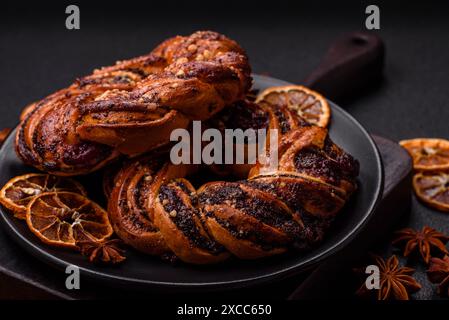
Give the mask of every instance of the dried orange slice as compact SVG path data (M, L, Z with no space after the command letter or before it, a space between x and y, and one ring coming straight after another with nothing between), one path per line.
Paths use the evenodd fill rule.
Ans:
M399 142L401 146L407 150L413 159L413 165L416 170L429 171L444 170L449 169L449 141L442 139L435 139L419 138L417 139L403 140Z
M326 127L329 123L331 112L328 102L323 96L318 93L303 86L297 85L292 85L290 86L270 87L259 94L256 100L256 103L265 103L274 107L278 106L286 106L295 111L303 118L310 123L322 127Z
M27 205L35 196L45 192L60 191L68 191L86 195L86 192L82 185L73 179L59 177L42 173L32 173L16 177L7 182L4 187L0 191L0 203L13 212L15 217L22 219L25 219L26 209Z
M108 216L107 212L98 205L84 196L76 193L68 192L50 192L40 194L31 200L27 207L26 220L31 231L45 243L51 245L76 249L78 241L101 241L111 236L113 232Z
M445 172L428 173L422 172L416 174L413 179L413 186L417 196L419 199L429 206L441 211L449 211L449 173Z

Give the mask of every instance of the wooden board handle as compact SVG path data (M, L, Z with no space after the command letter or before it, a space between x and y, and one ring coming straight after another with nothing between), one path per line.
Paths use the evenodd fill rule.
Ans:
M385 47L381 38L375 34L370 32L352 32L337 39L330 47L320 64L303 82L307 86L321 93L330 99L334 101L352 96L356 96L360 91L376 84L381 78L384 61Z

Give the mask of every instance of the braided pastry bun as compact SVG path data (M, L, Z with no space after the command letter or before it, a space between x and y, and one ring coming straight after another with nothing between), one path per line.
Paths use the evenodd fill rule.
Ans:
M145 253L158 255L162 252L171 252L184 262L197 264L216 263L233 256L243 259L254 259L280 254L292 248L308 250L320 242L328 226L356 188L356 178L358 174L358 162L331 141L326 129L311 125L299 117L296 112L280 106L262 106L243 100L229 107L210 120L209 124L217 124L221 127L233 122L233 127L278 129L279 145L278 151L279 161L278 167L273 171L269 162L264 164L258 163L252 166L228 166L224 169L227 173L248 174L246 179L233 182L220 181L208 182L196 189L189 180L199 168L193 165L174 165L162 156L146 156L131 161L124 165L117 175L108 204L111 221L116 232L126 243Z
M192 120L202 120L207 119L228 105L243 98L251 85L250 68L246 54L237 43L215 32L205 31L195 33L187 37L178 36L164 42L147 55L120 62L113 66L96 70L90 75L78 80L67 88L61 90L25 108L22 114L16 137L16 150L19 157L26 163L44 171L59 175L75 175L84 174L97 170L121 154L134 155L150 151L169 142L170 133L176 128L186 128Z

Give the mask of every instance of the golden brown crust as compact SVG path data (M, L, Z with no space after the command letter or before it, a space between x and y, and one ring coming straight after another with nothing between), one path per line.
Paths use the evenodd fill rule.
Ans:
M290 210L286 205L271 194L241 183L212 182L202 186L198 191L199 203L205 224L216 241L220 243L235 256L242 259L255 259L285 252L289 246L302 231L303 225L300 217Z
M87 173L102 167L122 154L135 155L149 151L149 154L126 161L115 177L105 182L110 220L117 235L136 249L152 255L174 254L187 263L200 264L217 263L233 255L242 259L255 259L279 254L293 248L307 250L321 241L329 224L357 187L358 163L330 140L326 129L310 125L289 105L262 103L254 104L243 100L251 85L250 67L245 53L237 43L217 33L207 31L195 33L187 37L178 36L165 41L149 54L97 70L68 87L26 108L16 138L16 151L25 162L46 171L61 175L71 175ZM186 128L194 120L209 120L207 126L222 129L275 129L278 133L278 166L260 162L252 166L236 165L212 168L215 172L232 173L244 179L236 182L217 181L205 184L197 189L186 179L199 168L193 165L174 165L154 149L169 142L169 136L174 128ZM274 151L268 136L266 147L267 156Z
M201 31L186 37L176 37L166 41L149 54L136 58L118 62L114 66L106 67L96 70L90 75L80 79L67 88L59 91L27 107L22 114L16 141L16 151L20 158L26 163L45 171L60 175L73 175L89 173L98 169L119 156L120 153L134 155L149 151L169 142L169 133L176 128L186 128L192 119L206 119L221 110L224 106L242 98L251 85L250 67L245 53L235 42L215 32Z
M195 199L191 194L196 192L193 187L186 179L178 179L162 186L162 190L158 190L158 197L155 205L154 214L154 221L163 235L168 247L172 250L174 254L182 260L188 263L201 264L206 264L220 262L229 257L228 253L222 249L220 245L210 237L206 231L200 218L199 212L192 200Z
M108 212L114 230L119 237L126 243L140 251L149 254L156 255L160 255L169 251L161 233L148 216L145 211L145 205L146 193L150 190L153 175L161 164L158 159L153 159L143 158L126 165L122 168L115 178L115 185L110 195L108 203Z
M209 236L205 230L200 219L199 212L196 207L196 199L195 190L189 181L181 178L193 174L198 168L194 165L174 165L167 162L156 174L152 184L151 190L147 196L146 205L148 216L152 219L163 235L167 245L173 252L178 257L185 262L197 264L215 263L225 260L229 255L214 241Z
M356 188L356 179L359 163L330 140L326 129L307 124L295 113L283 107L267 109L245 102L231 108L229 112L222 112L208 122L208 127L225 128L270 128L279 130L279 166L273 169L266 164L258 163L252 167L246 180L235 182L216 181L204 184L196 190L186 178L197 170L196 166L164 164L156 173L150 190L146 192L146 213L163 236L167 247L184 262L198 264L215 263L227 258L227 252L241 259L255 259L280 254L292 248L308 250L320 242L330 223ZM234 165L225 167L226 174L245 171L247 166ZM115 188L120 188L120 182Z
M286 248L276 248L268 250L265 250L254 244L250 241L246 240L240 240L234 236L231 232L219 224L214 218L209 218L206 220L206 224L211 235L213 237L220 240L232 254L241 259L246 259L248 260L261 258L282 253L286 251Z

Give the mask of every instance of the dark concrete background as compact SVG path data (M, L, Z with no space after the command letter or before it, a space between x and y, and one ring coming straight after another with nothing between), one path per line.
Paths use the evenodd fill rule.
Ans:
M316 67L331 41L342 33L364 29L365 8L368 3L379 4L381 11L381 29L378 33L384 39L387 51L384 81L377 87L342 105L371 132L395 140L416 137L449 137L449 24L448 20L449 4L442 1L428 1L418 4L404 3L400 5L378 1L348 1L330 4L320 1L309 4L295 1L295 5L287 1L255 2L231 1L225 3L194 1L184 5L173 2L155 5L150 2L127 1L120 4L103 2L93 5L87 2L71 1L81 5L81 30L71 31L65 29L65 4L6 5L1 9L0 24L0 128L16 126L21 108L27 104L71 83L75 77L87 74L95 67L111 64L116 60L146 53L162 40L176 34L187 34L199 29L212 29L223 33L238 41L248 52L255 73L264 73L277 78L298 83ZM414 200L408 224L417 227L427 224L449 234L449 215L427 209ZM433 287L427 285L416 297L427 298L434 296Z

